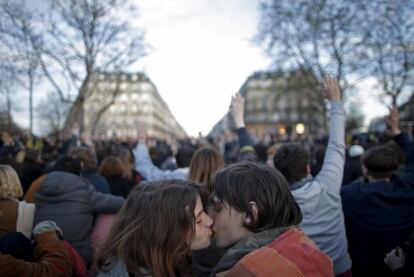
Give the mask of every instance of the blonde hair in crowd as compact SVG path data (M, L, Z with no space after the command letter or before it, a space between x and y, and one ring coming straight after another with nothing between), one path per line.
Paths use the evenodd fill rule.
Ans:
M0 197L6 197L19 198L23 196L23 190L18 176L16 172L11 166L7 165L0 165Z

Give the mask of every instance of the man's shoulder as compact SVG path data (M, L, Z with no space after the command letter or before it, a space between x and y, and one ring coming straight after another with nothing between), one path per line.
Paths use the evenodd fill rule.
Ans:
M251 252L238 263L239 269L235 266L234 270L243 270L253 274L253 276L260 271L265 276L271 276L276 272L281 276L302 276L301 274L306 272L311 267L316 266L314 259L310 260L306 257L310 255L314 257L318 255L318 265L324 265L320 268L326 268L325 273L320 276L329 276L329 272L332 272L332 264L328 257L320 251L319 251L314 242L304 235L303 231L296 228L292 228L284 233L268 244ZM306 260L306 263L302 262Z

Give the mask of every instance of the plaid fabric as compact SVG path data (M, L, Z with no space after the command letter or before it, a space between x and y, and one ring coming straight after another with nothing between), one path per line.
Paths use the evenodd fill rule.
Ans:
M265 277L278 276L286 277L307 276L311 277L315 276L333 276L333 264L329 257L320 251L313 242L307 237L303 232L295 228L284 233L269 244L254 251L247 255L233 267L226 276L229 277L261 276Z

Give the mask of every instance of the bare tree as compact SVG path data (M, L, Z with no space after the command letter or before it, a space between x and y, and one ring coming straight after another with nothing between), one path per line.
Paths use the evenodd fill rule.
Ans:
M360 12L357 1L347 0L339 1L317 0L301 0L297 1L281 0L270 0L260 2L261 19L256 40L274 60L274 65L285 70L293 68L305 68L312 71L319 78L327 74L333 75L336 79L340 80L341 89L350 91L358 80L351 80L350 75L359 64L354 63L356 51L363 43L363 39L353 33Z
M414 11L414 4L412 1L400 0L379 0L377 1L367 1L363 10L365 13L365 22L361 25L366 35L365 59L372 65L369 68L372 75L377 81L383 93L390 98L392 104L396 106L400 100L404 100L408 101L409 95L414 91L414 19L412 15ZM405 99L398 99L405 95Z
M67 134L77 123L80 127L80 132L83 132L83 117L85 100L91 96L96 84L96 76L103 72L117 72L125 70L145 54L145 48L142 31L132 26L130 21L136 14L136 10L133 5L126 0L49 0L49 13L41 17L40 23L44 32L44 43L39 49L40 55L39 59L41 67L45 77L60 97L63 102L73 102L66 121L64 130ZM112 93L117 94L116 89Z
M300 0L296 1L282 0L265 0L260 3L261 19L256 40L274 60L274 65L282 69L299 68L306 68L313 71L319 79L328 73L335 76L339 81L345 100L353 95L357 84L368 77L374 77L378 82L383 92L391 98L393 103L397 103L397 98L405 91L412 91L413 82L414 36L414 19L411 15L414 11L414 2L405 0L381 0L377 1L361 0Z
M30 13L24 8L23 3L11 1L2 1L0 5L0 15L2 19L0 22L0 47L3 51L1 56L3 61L0 65L0 70L2 77L1 83L3 84L3 88L7 84L7 89L23 87L29 91L29 134L33 134L33 97L35 84L39 81L40 77L38 58L38 54L35 50L38 46L42 44L40 36L36 35L33 25L33 19Z
M37 114L40 121L44 123L43 127L46 133L53 134L59 137L64 127L65 122L68 115L69 110L70 106L70 103L66 103L61 101L60 97L54 92L49 92L46 98L39 102L37 106Z

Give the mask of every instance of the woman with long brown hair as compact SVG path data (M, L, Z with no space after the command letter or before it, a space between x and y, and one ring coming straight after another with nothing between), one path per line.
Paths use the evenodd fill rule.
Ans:
M224 167L224 158L214 147L210 146L203 146L196 151L193 156L190 163L189 178L192 181L205 188L207 195L209 195L211 191L211 187L210 180L214 173L220 169Z
M118 217L111 229L108 240L102 246L98 254L97 265L100 271L98 276L152 276L156 277L173 276L192 276L189 262L191 251L204 248L210 245L211 228L212 222L211 218L204 212L197 186L192 182L180 180L166 180L157 182L148 183L134 188L129 195L125 204L119 213Z

